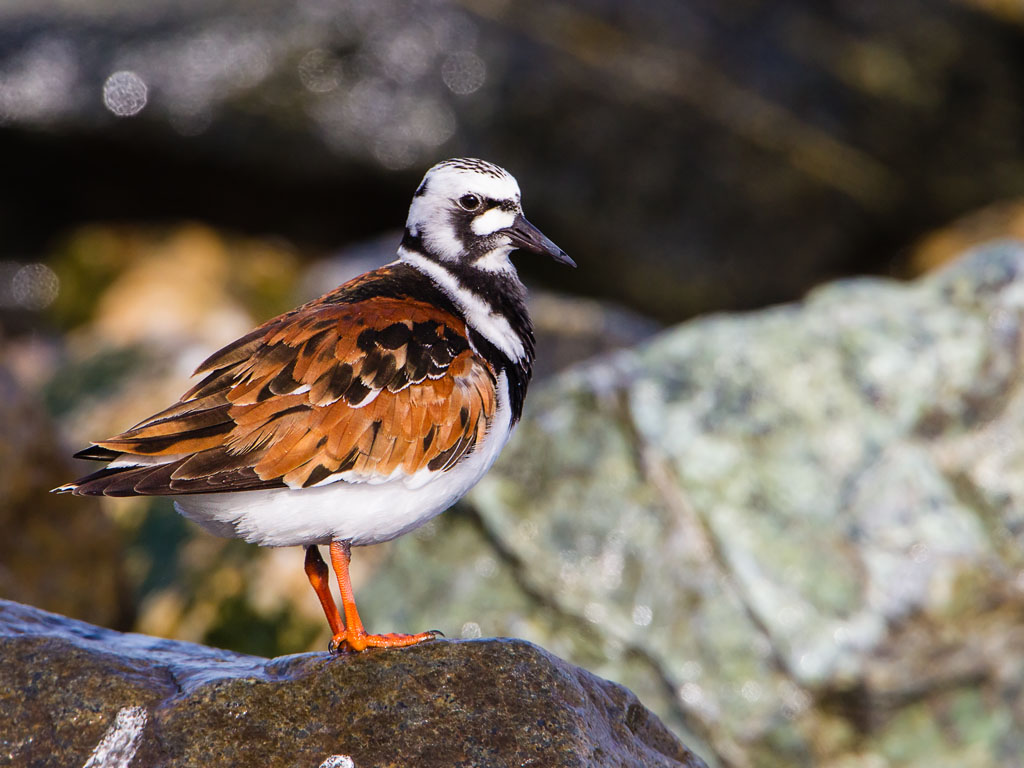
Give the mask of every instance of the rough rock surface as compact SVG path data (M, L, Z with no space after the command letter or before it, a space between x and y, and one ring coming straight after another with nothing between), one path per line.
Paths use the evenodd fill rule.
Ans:
M630 692L571 665L528 643L512 640L461 642L436 641L406 650L333 657L321 652L268 660L190 644L110 631L8 601L0 602L0 763L17 766L148 766L350 766L354 768L488 766L704 767Z
M841 282L814 292L804 302L746 315L709 317L665 332L646 345L577 368L531 394L524 421L496 467L470 496L471 508L443 516L426 529L402 539L358 596L375 626L436 626L468 636L502 634L525 637L628 687L710 761L727 766L1020 766L1024 748L1024 362L1024 243L1006 241L976 250L942 271L911 284L875 278Z
M363 617L373 631L439 628L452 637L521 636L627 687L711 763L727 766L1021 766L1024 593L1024 428L1024 243L1004 242L977 249L943 271L911 284L876 279L833 283L797 303L747 315L711 317L672 329L636 349L586 364L532 391L524 421L499 463L464 505L391 544L356 551L353 571ZM190 635L233 647L324 648L324 622L301 570L301 550L266 550L188 532L187 523L168 510L150 516L186 532L174 548L164 528L155 527L153 552L178 561L166 577L188 609L145 612L185 616L187 624L147 625L152 634L186 633L205 614L218 630Z

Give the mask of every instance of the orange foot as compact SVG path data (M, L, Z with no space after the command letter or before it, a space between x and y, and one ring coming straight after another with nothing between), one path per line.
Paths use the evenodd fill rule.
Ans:
M344 622L335 604L327 583L329 574L327 567L320 555L316 545L308 546L306 556L306 573L318 596L328 620L333 636L328 648L332 653L359 652L369 647L382 648L408 647L444 635L439 630L433 630L416 634L403 634L393 633L378 635L368 634L365 630L357 610L349 575L350 553L350 543L346 541L333 541L330 546L331 559L338 582L344 616Z
M368 634L363 630L356 632L346 631L335 635L328 646L331 653L354 652L362 651L369 647L380 648L388 648L407 647L431 640L444 635L438 630L433 630L416 634L401 634L397 633L379 634Z

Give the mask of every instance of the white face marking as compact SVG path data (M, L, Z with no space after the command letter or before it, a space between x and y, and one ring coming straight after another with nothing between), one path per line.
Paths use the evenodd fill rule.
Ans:
M503 210L499 208L493 208L473 218L471 228L474 233L482 236L491 234L501 229L509 228L515 220L516 216L516 212Z
M489 235L512 226L517 216L517 212L497 208L493 208L474 218L471 224L471 229L476 235L483 236ZM515 248L506 236L505 241L473 262L475 267L491 272L514 272L514 266L508 257Z
M453 228L452 213L459 208L459 199L470 193L483 200L510 202L519 210L521 196L519 187L514 177L496 166L487 165L489 171L475 170L445 161L428 170L421 183L424 192L414 197L409 210L406 226L410 233L421 238L425 247L433 254L445 260L456 261L464 255L464 246ZM475 235L485 236L511 224L516 213L494 209L483 211L472 221L471 228Z

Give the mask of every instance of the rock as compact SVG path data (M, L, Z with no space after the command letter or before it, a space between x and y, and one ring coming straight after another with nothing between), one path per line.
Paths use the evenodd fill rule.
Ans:
M674 328L633 349L595 360L534 388L515 439L467 503L389 545L356 550L353 571L361 610L372 631L434 627L461 638L504 635L526 638L627 687L689 745L723 765L836 765L893 763L916 768L949 762L996 768L1024 752L1019 680L1024 678L1024 556L1024 452L1020 440L1024 411L1021 341L1024 335L1024 243L1005 241L974 250L943 270L908 285L890 280L851 280L824 287L802 302L742 316L715 316ZM150 631L202 638L238 649L324 647L322 616L302 574L300 550L264 550L195 533L168 508L153 514L183 542L163 588L173 621L147 623ZM154 555L174 538L156 525Z
M69 4L64 0L8 3L0 12L0 160L8 181L0 190L0 219L8 253L36 255L58 232L88 221L191 219L333 247L397 226L416 182L429 163L456 154L480 154L507 165L522 181L529 214L582 264L579 272L537 270L553 287L615 298L666 323L709 309L749 307L796 297L821 280L863 269L884 270L899 250L926 230L963 212L1024 193L1019 157L1024 113L1019 95L1021 34L1009 2L903 0L686 3L651 0L640 10L614 3L384 2L264 1L258 15L242 0L201 3L152 2L143 11L125 0Z
M12 602L0 601L0 742L5 760L16 766L207 766L212 765L397 767L508 766L650 767L689 766L703 768L705 764L672 736L626 689L598 678L530 644L518 640L436 641L406 650L333 657L321 652L268 660L185 643L109 631Z
M111 520L103 515L95 499L70 507L46 491L61 484L75 471L69 454L57 437L55 427L38 398L17 380L12 369L23 351L0 343L0 517L0 597L29 602L79 618L122 628L130 626L134 614L127 576L121 560L123 541Z
M909 252L904 271L911 275L918 276L954 260L967 250L993 240L1006 239L1024 240L1024 198L998 201L979 210L973 211L943 227L929 233L919 240Z
M373 626L436 626L468 636L510 634L527 638L628 687L700 752L725 765L970 765L982 768L1019 764L1024 745L1020 684L1024 674L1024 358L1024 242L1003 241L972 251L944 270L910 284L876 278L840 282L816 291L801 302L753 314L709 317L664 332L645 345L576 367L531 393L524 420L496 466L469 496L469 504L401 540L358 597Z

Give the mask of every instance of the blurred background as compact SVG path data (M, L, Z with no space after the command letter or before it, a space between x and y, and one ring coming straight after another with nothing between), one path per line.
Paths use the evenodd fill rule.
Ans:
M800 299L816 286L841 278L875 276L866 306L897 289L993 238L1024 238L1024 4L1016 0L684 0L431 1L343 0L96 0L4 0L0 10L0 595L101 624L265 655L324 649L329 637L296 549L268 550L208 536L176 515L167 501L70 499L45 492L90 469L68 457L89 442L120 431L180 396L197 362L250 327L393 257L412 192L426 168L447 156L480 156L507 167L519 179L528 216L580 264L576 271L519 258L540 338L539 405L529 406L526 430L549 442L601 444L624 405L611 395L666 334L691 317L742 311L736 336L719 339L718 352L738 347L780 318L753 310ZM647 571L649 599L631 596L614 609L616 589L658 561L620 525L597 533L578 522L592 511L573 507L556 527L514 511L548 504L579 476L547 478L503 464L474 497L405 539L354 553L355 586L370 631L441 629L450 637L521 635L631 687L713 765L1012 765L1021 710L948 703L882 740L905 699L872 700L864 666L794 674L763 625L728 636L718 679L686 633L699 601L682 586ZM653 493L662 518L667 562L716 565L726 582L737 567L714 536L697 550L686 498L674 507L664 484L687 493L685 477L660 473L641 445L632 454L645 479L620 500L632 510ZM1024 576L1013 537L999 547L1002 586L1020 598ZM556 411L559 386L609 422L582 426ZM760 658L772 682L736 659ZM594 356L586 375L558 373ZM650 644L668 611L672 629ZM1005 670L1021 672L1017 645ZM582 581L597 597L573 598ZM558 556L533 548L541 536ZM1021 626L1019 601L1008 627Z

